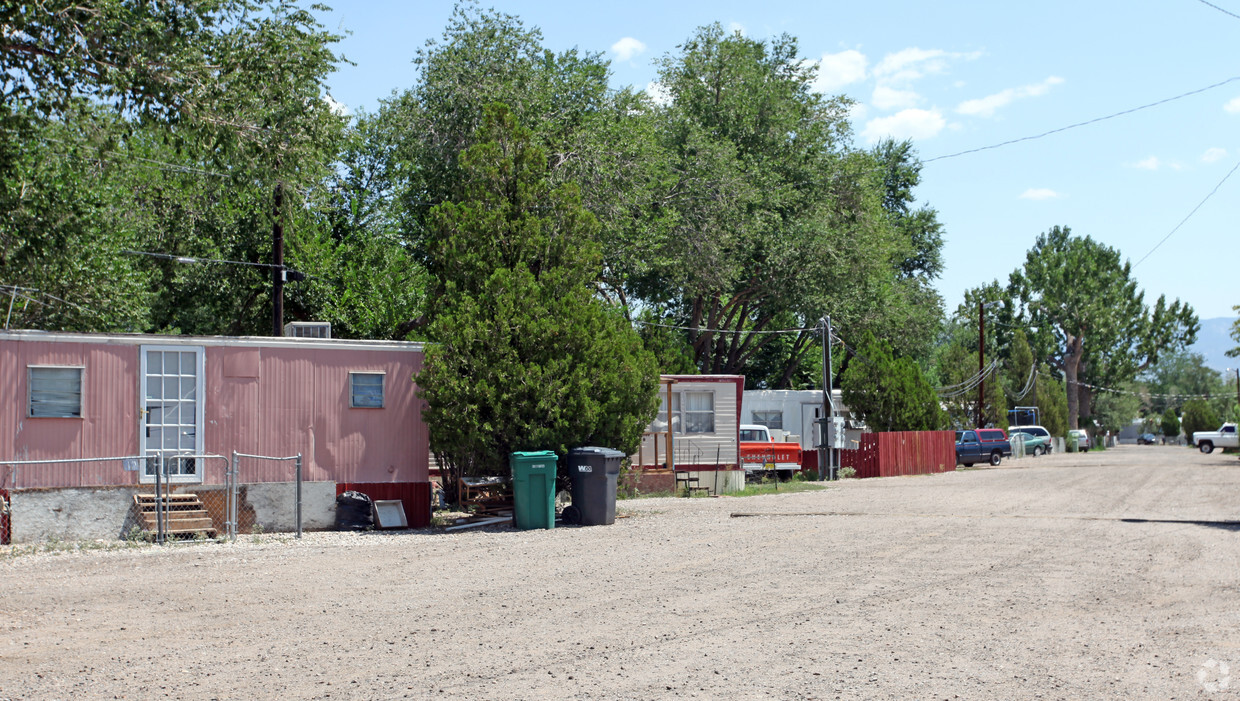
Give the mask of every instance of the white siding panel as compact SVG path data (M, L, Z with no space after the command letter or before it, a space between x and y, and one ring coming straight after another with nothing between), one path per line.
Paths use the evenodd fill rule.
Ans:
M712 391L714 398L714 432L706 434L693 434L675 433L673 439L673 456L675 464L714 465L738 465L738 386L733 378L720 381L678 381L673 387L673 393ZM657 436L659 444L658 463L655 462L654 444L656 436L647 435L644 439L641 457L647 466L666 463L666 438L662 435ZM633 455L632 460L636 466L639 455Z

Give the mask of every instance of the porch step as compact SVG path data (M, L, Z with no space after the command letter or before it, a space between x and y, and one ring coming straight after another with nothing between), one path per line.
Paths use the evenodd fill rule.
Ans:
M163 496L143 493L134 495L135 504L142 519L145 531L156 532L158 528L157 508L166 503L166 513L165 532L172 535L185 536L201 536L213 539L217 534L212 518L197 494L189 493L172 494Z

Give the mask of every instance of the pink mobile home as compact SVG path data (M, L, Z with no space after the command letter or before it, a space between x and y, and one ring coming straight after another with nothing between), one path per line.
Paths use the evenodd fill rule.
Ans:
M155 455L245 453L275 456L302 454L305 482L335 482L336 492L355 488L377 498L402 498L411 527L430 523L427 436L413 379L423 362L421 343L290 338L78 334L20 331L0 333L0 386L8 388L6 401L0 402L0 461ZM0 489L64 488L149 484L155 476L113 463L26 466L17 470L0 465ZM182 463L170 481L181 484L222 484L225 470L223 460ZM241 478L246 482L289 482L288 463L254 463Z

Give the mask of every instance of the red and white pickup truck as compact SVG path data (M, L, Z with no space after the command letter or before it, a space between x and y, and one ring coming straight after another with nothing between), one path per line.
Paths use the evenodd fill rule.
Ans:
M741 425L739 429L739 455L747 477L775 473L782 479L790 478L795 472L801 469L801 446L797 443L775 443L766 426L758 425Z

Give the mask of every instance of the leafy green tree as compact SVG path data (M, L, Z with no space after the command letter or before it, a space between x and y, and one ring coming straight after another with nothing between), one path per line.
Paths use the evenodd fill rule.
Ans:
M1053 436L1062 437L1066 436L1068 429L1067 393L1064 383L1052 377L1050 367L1042 364L1035 382L1035 387L1040 424L1049 431Z
M860 349L856 361L845 371L842 381L842 399L852 412L860 416L871 429L878 431L903 431L936 430L944 428L946 418L939 406L939 399L915 362L910 359L893 357L889 344L868 334Z
M128 0L82 3L52 0L48 2L13 2L0 6L0 25L5 29L0 44L0 90L4 104L21 106L18 116L59 116L75 111L85 102L110 105L117 109L174 121L199 107L195 92L213 79L221 66L212 60L220 37L258 7L246 0L184 0L174 3L157 3Z
M950 424L958 428L971 428L978 425L977 389L967 387L976 382L978 371L978 353L958 343L952 343L937 357L937 379L945 389L940 396ZM983 410L984 424L1006 428L1009 424L1007 413L1007 402L1004 389L1005 373L993 371L986 376L983 392Z
M1094 418L1099 427L1103 430L1117 433L1131 424L1140 416L1142 404L1142 398L1136 391L1139 387L1133 383L1129 383L1118 388L1121 392L1102 392L1093 403Z
M657 414L658 373L654 359L620 311L595 296L592 285L601 257L592 237L597 220L582 207L576 187L548 183L546 154L504 106L492 107L474 145L461 154L463 181L459 199L436 206L432 213L436 245L432 253L435 294L429 331L434 344L428 348L425 368L417 375L431 447L449 477L504 473L512 450L563 449L595 443L633 453L647 424Z
M1159 428L1162 435L1168 438L1174 438L1180 434L1181 428L1181 423L1173 408L1168 407L1161 416Z
M335 69L334 36L322 30L311 13L286 0L159 3L119 0L105 3L20 3L0 12L6 32L0 47L0 78L6 98L0 129L41 132L48 163L65 162L68 169L39 184L56 195L39 200L44 190L25 186L8 222L0 222L0 241L20 241L24 247L8 258L18 270L5 272L9 282L36 288L39 271L55 271L81 308L107 310L92 320L41 318L29 322L43 328L155 330L207 333L266 333L271 327L272 267L255 267L271 263L273 224L282 226L291 245L305 231L311 241L320 225L316 188L329 176L343 122L323 100L326 75ZM21 227L28 215L58 223L63 232L41 231L59 245L30 246L39 240ZM30 183L18 161L0 154L0 180ZM181 265L171 258L219 259L252 264ZM123 250L154 251L171 255L165 259L135 258ZM39 151L26 137L21 147Z
M1062 342L1054 361L1063 374L1068 393L1068 426L1078 428L1080 417L1090 415L1088 383L1111 385L1132 379L1137 372L1155 363L1163 352L1185 347L1194 341L1199 325L1191 307L1177 300L1169 305L1161 295L1152 309L1146 305L1131 272L1131 264L1120 260L1119 252L1090 238L1073 236L1067 227L1055 227L1038 237L1022 268L1011 274L1010 288L1019 301L1023 319L1028 325L1054 328Z
M1161 413L1166 408L1180 409L1188 398L1205 398L1217 414L1222 415L1229 405L1234 403L1234 398L1223 375L1206 365L1204 356L1190 351L1167 353L1141 374L1140 378L1149 392L1149 405L1152 411Z
M139 238L109 205L127 194L109 175L115 168L96 157L100 144L67 124L30 120L16 127L17 138L0 138L0 273L8 327L76 331L142 331L149 325L150 277L122 250L139 246Z
M1011 335L1009 364L1011 368L1008 394L1014 406L1035 406L1038 411L1038 422L1054 436L1065 436L1067 429L1066 395L1063 384L1051 377L1050 368L1044 364L1036 364L1033 349L1024 330L1017 327Z
M1184 403L1181 419L1181 426L1184 434L1190 443L1194 432L1216 430L1221 423L1218 416L1206 401L1199 399L1193 399Z
M790 386L806 359L820 355L815 328L820 318L829 313L842 338L861 338L867 330L926 355L934 328L941 302L925 278L936 272L933 237L918 249L898 223L919 215L908 207L919 167L905 146L874 154L853 150L845 100L824 98L813 91L814 67L799 56L796 39L785 35L766 42L728 33L718 23L698 29L674 53L661 59L659 85L669 102L660 114L660 143L677 178L657 206L675 212L671 227L655 244L644 274L634 276L633 295L658 308L666 318L690 329L686 337L702 372L751 372L751 363L761 363L762 385ZM807 329L795 338L784 338L762 333L789 324ZM783 346L783 363L766 355L771 346Z
M875 146L871 152L876 163L882 169L883 187L883 207L895 227L902 233L907 249L897 266L900 274L906 278L921 277L927 280L937 278L943 269L941 254L943 243L943 228L934 209L926 205L914 209L914 189L921 181L921 164L914 152L910 141L897 142L888 138Z

